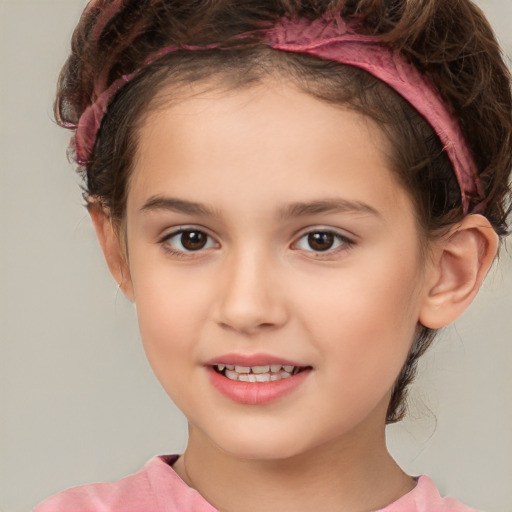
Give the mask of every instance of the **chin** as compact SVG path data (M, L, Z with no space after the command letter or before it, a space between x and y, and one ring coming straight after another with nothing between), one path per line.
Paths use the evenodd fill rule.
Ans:
M237 434L213 438L214 443L225 453L233 458L245 460L274 461L289 459L304 454L314 448L315 442L308 443L304 437L296 436L290 436L290 432L267 434L256 429L248 435L242 435L238 432Z

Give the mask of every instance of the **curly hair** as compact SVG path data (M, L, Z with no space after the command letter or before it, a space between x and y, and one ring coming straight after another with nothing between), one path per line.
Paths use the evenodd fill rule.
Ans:
M430 126L404 99L382 82L362 70L313 57L272 50L256 37L240 40L237 36L272 24L284 16L313 18L335 11L346 19L358 18L361 33L379 35L384 43L399 51L433 82L459 123L472 152L485 193L485 200L478 205L478 213L485 215L500 236L507 234L507 217L510 210L509 176L512 165L512 102L509 73L491 28L481 11L469 0L240 0L98 0L88 5L74 33L71 54L60 75L55 111L56 120L64 126L76 126L82 114L114 80L138 70L150 54L164 47L221 43L223 51L213 49L200 52L176 51L144 67L133 80L119 90L108 107L96 139L91 160L78 168L85 178L85 198L98 200L108 209L115 225L121 229L124 219L129 178L137 148L138 129L155 104L155 96L165 87L217 79L222 86L237 89L260 82L270 75L282 76L306 92L321 100L351 108L377 121L391 145L393 170L415 205L418 222L426 238L431 238L464 216L459 187L450 162L439 139ZM418 359L432 342L436 332L421 326L405 364L395 384L387 415L387 423L399 421L405 415L407 387L414 377Z

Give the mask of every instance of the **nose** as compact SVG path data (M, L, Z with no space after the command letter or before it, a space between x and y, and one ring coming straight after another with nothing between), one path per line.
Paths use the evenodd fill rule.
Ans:
M217 322L221 327L247 335L252 335L264 331L276 329L283 326L288 321L288 312L285 297L285 291L278 278L279 270L263 255L247 251L242 254L236 255L226 260L224 267L219 275L220 279L217 314Z

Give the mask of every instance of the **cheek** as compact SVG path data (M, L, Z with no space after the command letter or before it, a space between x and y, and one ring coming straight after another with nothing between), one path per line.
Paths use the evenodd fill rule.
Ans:
M159 263L146 259L138 261L135 254L131 264L133 269L132 276L137 313L142 340L149 362L160 380L173 377L169 373L184 371L184 360L194 360L197 343L207 310L205 299L204 281L188 275L187 270L171 269L160 261Z
M351 266L329 280L322 280L323 287L308 286L302 290L296 289L294 294L303 312L304 325L313 340L322 345L328 357L336 358L338 370L345 375L350 375L350 381L359 386L376 385L392 385L405 361L416 333L421 299L421 261L413 256L408 259L394 257L383 252L380 257Z
M201 367L193 363L199 361L197 353L198 325L200 324L197 298L190 294L181 292L175 281L172 288L166 285L166 281L160 281L150 288L145 286L138 289L137 313L143 346L148 361L156 377L165 391L173 401L188 417L189 410L200 397L191 389L190 382L197 382L197 374Z

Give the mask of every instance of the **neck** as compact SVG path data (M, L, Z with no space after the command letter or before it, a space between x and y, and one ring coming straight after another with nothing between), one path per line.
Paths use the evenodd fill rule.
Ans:
M240 459L230 455L219 448L194 428L190 428L189 443L183 456L175 463L174 468L181 478L190 486L198 490L205 499L221 512L255 512L263 509L300 512L314 510L345 512L367 512L381 509L413 489L415 482L403 472L386 450L384 430L369 442L367 436L354 436L329 442L308 452L285 459L271 460Z

